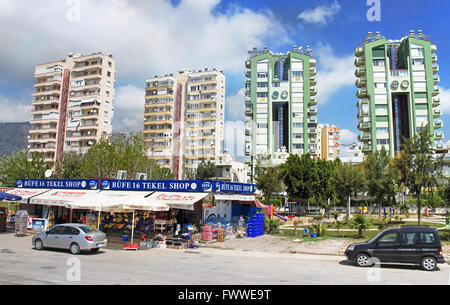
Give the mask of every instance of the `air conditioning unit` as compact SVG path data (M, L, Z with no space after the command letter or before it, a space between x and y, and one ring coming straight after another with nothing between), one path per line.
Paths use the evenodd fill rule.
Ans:
M145 173L137 173L136 178L136 180L147 180L147 174Z
M120 180L125 180L127 176L127 171L121 170L119 170L117 174L117 179Z

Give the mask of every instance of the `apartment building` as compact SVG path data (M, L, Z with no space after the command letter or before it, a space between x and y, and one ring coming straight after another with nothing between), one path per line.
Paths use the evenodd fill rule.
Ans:
M312 50L308 47L304 50L295 46L287 53L274 53L266 47L262 50L255 48L249 52L249 59L244 63L247 69L245 73L245 105L246 123L245 154L254 158L270 155L273 159L277 153L298 154L310 153L314 157L318 157L317 138L318 133L317 124L317 116L316 83L316 60L313 56Z
M340 145L338 141L340 140L340 128L333 125L325 124L318 124L318 144L319 158L326 160L333 160L339 157L340 153Z
M358 89L356 95L358 99L357 106L358 129L362 132L357 139L364 143L362 148L364 153L379 151L383 145L392 157L399 153L405 138L411 138L426 125L431 136L434 148L440 149L444 147L442 131L437 131L444 125L440 118L442 111L438 109L440 104L438 83L440 79L436 73L440 70L437 64L436 45L431 43L428 36L420 30L418 32L412 31L406 36L398 40L388 40L377 31L374 36L370 31L360 47L355 48L355 62L357 79L355 84Z
M157 161L160 166L164 168L172 169L175 179L185 179L189 173L193 173L202 160L214 160L216 156L223 153L224 147L225 101L225 76L222 71L205 69L197 71L181 70L176 75L170 74L151 78L146 81L146 93L144 127L144 139L147 149L148 157Z
M44 154L45 161L49 162L60 161L64 152L74 152L78 154L84 154L104 136L112 133L113 106L115 75L115 61L112 56L99 53L88 55L75 54L71 53L65 59L54 62L37 65L35 69L35 78L32 108L32 117L28 143L29 159L34 152L40 152Z

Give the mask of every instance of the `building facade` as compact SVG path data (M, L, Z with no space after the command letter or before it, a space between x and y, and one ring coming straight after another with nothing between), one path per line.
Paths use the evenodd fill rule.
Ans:
M278 152L297 154L309 153L314 156L318 156L317 141L317 116L316 83L316 60L313 56L311 49L302 50L295 47L286 54L279 53L275 54L267 49L261 50L254 49L249 52L250 56L246 62L245 83L246 128L245 151L246 155L255 158L268 155L272 157Z
M339 157L340 153L340 145L338 141L340 140L340 128L333 125L325 124L318 124L318 144L319 158L326 160L333 160Z
M411 30L409 35L399 40L388 40L378 32L374 35L369 32L362 45L355 49L355 62L357 79L355 84L358 89L356 95L358 99L357 106L358 129L362 132L357 139L363 142L363 153L379 151L383 145L392 157L399 153L404 138L410 138L417 134L420 129L428 126L434 148L439 149L443 148L443 132L437 130L443 126L442 119L439 119L443 112L437 108L440 104L438 84L439 80L436 50L436 46L419 29L418 34Z
M144 139L147 149L148 157L155 160L161 167L171 169L176 179L185 179L187 175L193 173L202 160L214 160L216 155L222 154L224 149L225 97L225 76L222 71L204 69L200 71L193 71L181 70L175 76L171 74L162 76L156 76L146 81L146 93L144 127Z
M79 154L84 154L104 136L110 135L112 131L113 108L115 75L115 61L112 56L99 53L84 56L72 53L62 60L35 66L35 81L34 86L35 90L33 94L31 127L29 133L28 145L29 159L34 152L43 153L46 162L60 161L64 152L73 152Z

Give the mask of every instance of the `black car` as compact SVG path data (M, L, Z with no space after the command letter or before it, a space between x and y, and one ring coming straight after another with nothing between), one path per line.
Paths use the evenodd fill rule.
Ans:
M389 229L385 230L367 242L352 244L346 249L345 254L349 260L355 262L358 266L365 267L374 265L376 260L372 258L377 258L380 263L405 264L416 264L428 271L432 271L436 269L438 263L445 263L438 231L434 228L423 226L404 226L402 227Z

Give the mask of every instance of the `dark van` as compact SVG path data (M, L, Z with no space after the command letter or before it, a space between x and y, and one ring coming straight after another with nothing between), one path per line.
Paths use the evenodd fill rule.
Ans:
M365 267L370 266L375 264L374 257L378 259L380 263L398 264L413 264L420 265L424 270L431 271L436 270L438 263L445 263L442 251L441 243L437 229L426 226L405 226L398 228L394 228L385 230L367 242L352 244L346 249L345 254L349 260L355 262L358 266Z

